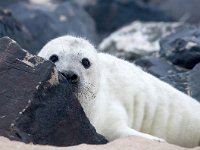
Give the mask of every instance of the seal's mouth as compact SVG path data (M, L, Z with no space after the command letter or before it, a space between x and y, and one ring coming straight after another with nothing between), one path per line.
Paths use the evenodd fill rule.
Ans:
M79 84L71 84L70 83L71 87L73 93L77 98L80 102L81 104L83 101L87 101L88 102L92 100L96 97L94 90L95 87L91 84L86 82L80 81Z
M62 75L67 79L69 83L73 85L77 85L80 81L80 77L75 73L71 71L64 71L66 72L61 72Z
M87 100L85 99L89 100L94 99L96 97L94 92L95 86L92 84L88 82L86 82L83 80L81 80L80 76L74 72L72 71L62 71L61 73L63 77L67 78L66 79L70 84L73 94L80 100Z

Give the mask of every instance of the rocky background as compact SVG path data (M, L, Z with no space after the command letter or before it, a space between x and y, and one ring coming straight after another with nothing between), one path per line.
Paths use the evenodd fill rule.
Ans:
M35 72L34 67L28 69L24 68L27 64L24 62L24 58L29 63L37 64L39 60L34 56L29 53L37 54L44 44L53 38L67 34L84 37L91 41L97 48L99 52L109 53L118 57L129 61L141 67L141 68L189 95L200 101L200 25L199 0L101 0L2 0L0 3L0 37L8 36L18 42L21 46L16 45L13 47L9 47L9 42L12 39L4 38L0 40L1 45L0 68L1 82L0 95L2 100L3 89L10 79L4 80L7 75L2 76L5 69L5 63L8 70L12 71L13 66L8 65L5 60L9 62L13 59L21 59L22 64L18 62L18 67L26 72ZM48 68L46 72L38 77L30 78L28 75L17 72L18 75L24 76L29 91L32 95L24 95L29 99L33 100L33 108L24 114L20 120L14 112L20 113L27 103L18 101L13 104L12 97L8 97L9 93L6 92L8 100L6 104L0 102L1 106L0 115L5 112L11 114L6 124L2 124L2 117L0 124L0 134L9 138L25 142L32 142L38 144L44 144L62 146L84 143L102 144L108 142L102 136L97 134L95 130L89 123L79 104L67 104L62 101L59 103L52 103L54 98L59 98L47 94L47 100L44 105L49 109L45 110L35 109L35 105L40 106L41 98L35 90L35 86L39 84L39 79L48 80L49 74L52 70L53 66L45 62L44 66ZM61 116L61 120L66 116L70 116L73 112L59 112L60 105L68 107L73 106L80 111L81 117L73 116L71 122L63 122L59 125L56 119L49 119L52 117ZM73 134L68 135L64 130L57 130L61 127L64 128L74 122L74 117L78 125L73 130ZM59 78L59 87L56 88L69 95L70 91L62 91L63 81ZM84 134L80 135L78 131L85 133L86 128L94 138L92 139ZM26 58L22 48L29 51L28 56L31 56L34 60ZM36 124L30 121L33 110L37 117L35 118ZM8 128L8 125L13 121L17 124L17 128ZM64 143L65 139L71 139L74 134L77 135L71 143ZM42 130L46 123L51 120L51 126L46 130ZM12 49L16 50L17 56L9 55ZM51 110L51 114L45 116L41 116L44 112ZM14 92L19 94L22 87L16 87L19 91ZM53 105L59 113L54 113ZM65 138L62 140L57 137L61 135ZM19 102L20 107L13 107ZM31 84L27 84L29 80L33 80ZM51 134L47 142L45 138ZM86 122L81 127L81 121ZM28 123L30 128L23 125ZM20 79L14 78L17 82ZM68 99L74 99L72 96ZM40 68L39 72L44 69ZM45 84L42 88L47 87ZM24 96L22 92L20 96ZM48 116L49 120L45 120ZM14 76L11 76L12 81ZM16 95L11 96L16 97Z
M198 64L200 61L200 31L198 25L200 21L200 15L198 11L200 4L199 0L146 0L58 0L8 0L6 1L0 1L0 6L3 6L0 10L0 37L7 36L15 40L24 48L33 54L37 54L44 44L53 38L67 34L84 37L91 41L99 50L116 56L125 59L138 65L148 72L171 84L180 90L192 96L200 101L200 91L198 87L200 85L198 68L200 67Z

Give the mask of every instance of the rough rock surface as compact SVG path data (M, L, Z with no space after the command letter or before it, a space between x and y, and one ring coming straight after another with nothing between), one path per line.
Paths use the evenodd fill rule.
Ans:
M134 61L135 64L143 68L143 70L154 75L155 76L159 78L161 77L168 76L178 73L186 71L181 68L175 66L166 60L166 59L153 56L144 56L144 57L137 59Z
M169 75L167 75L159 78L162 80L165 82L166 82L174 87L179 90L185 93L186 94L191 96L191 92L190 89L188 81L189 83L188 75L189 77L189 72L184 72L186 73L177 73Z
M6 37L0 39L0 86L0 135L7 137L13 140L19 140L27 143L42 144L61 146L69 146L83 143L94 144L103 144L107 142L104 137L96 133L95 129L90 123L77 99L73 95L68 82L57 71L53 63L49 61L45 61L41 58L30 54L24 50L14 41Z
M160 77L160 79L166 82L183 92L189 95L194 98L198 101L200 102L200 79L199 81L200 73L200 64L197 64L192 70L182 73L177 73L170 75L168 75Z
M2 7L6 7L13 4L14 3L24 1L29 1L27 0L1 0L0 3L1 8Z
M146 55L148 55L154 52L158 52L160 48L159 46L159 42L160 38L164 37L174 31L176 27L177 27L181 24L177 23L158 23L154 22L148 23L136 22L134 22L113 33L108 37L102 41L102 42L99 46L99 50L104 52L109 53L118 57L121 58L128 60L133 60L139 57Z
M200 62L200 27L192 26L188 26L181 27L176 30L177 31L164 38L160 41L161 51L160 50L160 55L166 58L172 62L173 64L190 69L192 69L196 64Z
M165 13L166 14L174 18L174 19L186 22L195 23L200 23L200 16L199 11L200 1L198 0L189 0L191 1L185 0L147 0L149 5L151 5L159 9ZM179 6L181 7L176 7Z
M97 30L100 32L112 32L122 26L132 22L133 21L137 20L146 21L172 21L172 19L167 16L160 11L156 9L142 6L137 3L134 1L127 1L126 3L118 1L119 0L98 0L96 4L91 6L87 7L87 10L89 13L94 19L97 25Z
M9 11L6 9L1 8L0 11L0 37L7 36L8 36L14 39L21 45L26 49L29 49L31 51L35 49L36 44L33 39L31 34L30 33L26 28L24 25L14 18L10 11Z
M135 64L139 66L145 71L157 77L165 82L166 82L179 90L191 96L200 102L200 79L199 81L200 73L200 64L197 64L192 70L188 70L184 68L181 68L170 63L170 62L163 58L152 56L145 56L143 57L138 59L134 61Z
M91 6L92 5L96 5L97 4L97 0L44 0L47 1L51 1L55 3L57 3L67 1L72 1L83 7ZM40 1L42 0L37 0Z
M112 142L105 145L89 145L83 144L78 146L68 147L58 147L42 146L36 145L38 146L31 145L27 145L22 143L16 142L12 142L7 139L0 137L0 144L1 150L7 150L16 149L16 147L21 150L123 150L121 149L126 150L200 150L200 147L193 148L189 149L165 143L161 143L144 139L137 137L130 137L122 139L118 139L118 140Z
M33 35L34 39L35 39L39 42L39 47L37 50L39 51L43 45L44 45L51 39L62 35L69 34L79 36L83 36L92 41L92 42L96 42L97 39L96 32L95 24L93 20L87 13L84 9L74 3L67 1L68 2L54 4L50 3L49 4L41 5L30 3L19 3L9 6L15 17L24 24Z
M200 102L200 78L199 80L200 76L200 64L198 64L190 71L189 80L189 84L188 82L190 89L190 95L196 99Z

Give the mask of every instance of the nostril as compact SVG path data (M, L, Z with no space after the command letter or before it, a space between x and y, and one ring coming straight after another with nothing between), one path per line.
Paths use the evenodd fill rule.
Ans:
M71 76L71 79L72 83L75 83L79 81L79 79L78 75L74 74Z
M79 76L73 72L69 71L70 72L62 72L61 74L71 83L77 83L79 80Z

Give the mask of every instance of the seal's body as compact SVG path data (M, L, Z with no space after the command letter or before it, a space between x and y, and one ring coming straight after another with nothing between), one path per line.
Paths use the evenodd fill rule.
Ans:
M200 142L200 104L195 100L153 76L143 71L135 65L107 54L101 53L97 53L94 47L87 41L83 39L69 36L64 36L51 41L45 45L39 54L39 56L49 59L55 63L57 67L70 82L74 92L78 98L86 114L99 133L103 135L110 141L121 137L135 135L154 140L160 140L165 139L167 142L187 147L191 147L198 146Z

